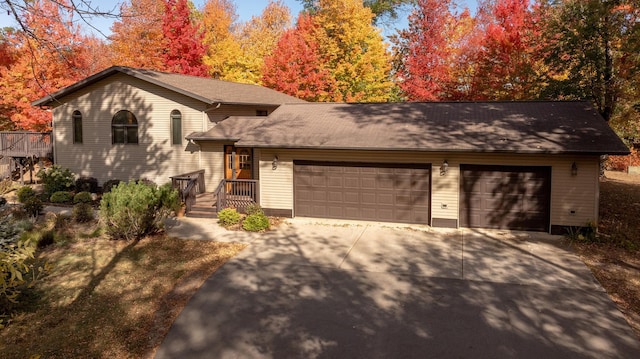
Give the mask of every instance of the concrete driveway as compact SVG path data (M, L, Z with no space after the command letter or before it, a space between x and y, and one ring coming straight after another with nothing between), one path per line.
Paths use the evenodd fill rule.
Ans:
M326 225L295 220L260 237L248 236L251 245L209 278L178 317L157 353L156 358L578 358L640 358L640 342L613 303L582 262L563 244L562 237L539 234L491 231L390 228L374 225Z

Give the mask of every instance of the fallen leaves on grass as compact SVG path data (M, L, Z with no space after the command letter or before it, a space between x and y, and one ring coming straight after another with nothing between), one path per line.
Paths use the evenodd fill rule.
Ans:
M136 242L114 241L101 237L84 239L78 234L78 240L60 247L50 247L40 255L55 267L50 276L28 294L23 311L13 318L11 325L0 333L0 350L5 358L23 358L33 356L50 357L134 358L151 357L166 334L170 326L190 297L217 268L245 247L240 244L175 239L162 235L148 237Z
M605 181L601 182L600 191L600 220L598 228L598 243L575 243L578 253L604 288L609 294L636 333L640 338L640 220L640 177L618 172L607 172Z

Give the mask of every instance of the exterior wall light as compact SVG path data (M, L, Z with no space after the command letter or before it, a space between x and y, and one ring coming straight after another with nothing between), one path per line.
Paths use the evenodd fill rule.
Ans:
M571 175L573 176L577 176L578 172L578 168L576 162L573 162L571 166Z
M447 173L448 169L448 161L446 160L444 160L440 168L440 175L443 176Z
M278 166L278 162L279 160L277 155L275 155L272 162L272 170L276 170Z

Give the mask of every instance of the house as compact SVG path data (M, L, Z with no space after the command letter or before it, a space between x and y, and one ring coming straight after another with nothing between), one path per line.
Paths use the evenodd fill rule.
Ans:
M309 103L259 87L124 68L111 68L34 103L53 107L55 161L77 173L93 176L101 180L146 177L160 182L178 174L205 170L201 191L214 192L218 207L241 204L232 201L249 198L259 203L268 214L278 215L427 224L436 227L474 227L563 232L566 226L583 226L598 219L600 155L629 153L628 149L595 110L585 102L377 103L373 104ZM175 110L181 114L183 139L175 135ZM133 131L131 123L138 123L136 142L129 141ZM76 124L77 111L82 114L82 126ZM215 88L224 86L234 89L224 92Z

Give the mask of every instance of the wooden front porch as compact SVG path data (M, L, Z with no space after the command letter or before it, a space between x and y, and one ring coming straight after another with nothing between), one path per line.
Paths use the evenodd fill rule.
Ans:
M259 203L258 180L240 179L231 180L223 179L219 184L214 192L206 192L204 181L204 170L197 171L172 177L171 178L173 187L179 190L181 200L185 206L185 212L188 217L205 218L216 218L219 210L226 208L235 208L240 212L244 212L248 206L254 205Z

